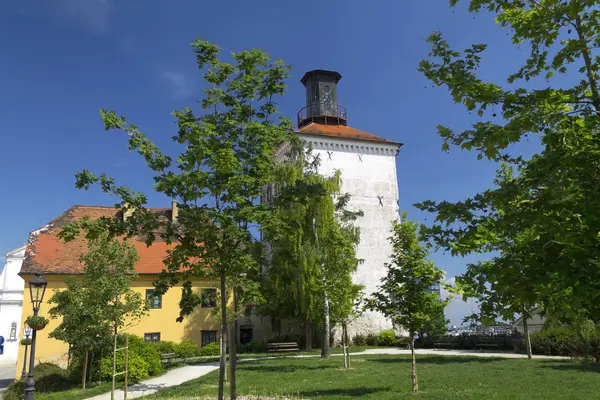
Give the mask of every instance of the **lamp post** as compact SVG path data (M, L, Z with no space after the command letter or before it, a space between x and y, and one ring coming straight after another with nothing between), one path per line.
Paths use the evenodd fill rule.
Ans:
M26 325L25 326L24 332L25 336L25 347L23 363L23 367L21 377L21 379L25 379L26 375L27 357L29 344L27 344L29 341L32 334L32 329Z
M33 315L37 317L41 305L46 288L48 282L40 275L38 274L29 281L30 296L33 309ZM29 370L25 384L24 393L24 400L34 400L35 385L34 378L34 362L35 358L36 332L35 328L32 333L32 341L30 353Z

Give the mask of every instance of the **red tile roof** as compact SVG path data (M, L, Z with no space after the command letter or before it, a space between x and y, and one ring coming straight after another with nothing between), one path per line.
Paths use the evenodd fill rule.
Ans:
M386 143L391 144L400 145L399 143L391 141L345 125L326 125L315 123L313 122L298 129L296 132L300 134L304 134L318 136L334 137L347 139Z
M25 257L21 270L21 274L82 274L85 266L80 260L80 256L87 251L87 241L84 237L80 236L70 242L65 242L57 236L63 225L86 216L93 220L102 217L114 217L120 215L121 211L113 207L85 206L75 205L60 216L53 220L44 227L31 233L26 250ZM167 254L167 250L172 249L175 245L168 245L163 241L156 241L148 248L141 239L132 238L128 241L135 247L138 253L139 259L135 266L136 272L140 274L158 274L165 268L163 261ZM171 209L150 209L151 211L162 214L170 218Z

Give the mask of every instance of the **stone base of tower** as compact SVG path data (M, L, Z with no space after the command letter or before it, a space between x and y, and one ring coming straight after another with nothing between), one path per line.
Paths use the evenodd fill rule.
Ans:
M376 312L365 312L362 316L351 323L348 327L348 336L351 342L356 335L368 336L366 335L377 335L384 330L393 329L397 336L408 336L406 330L401 327L394 327L390 320L380 313ZM341 343L342 337L342 329L339 325L332 329L333 338L335 343Z

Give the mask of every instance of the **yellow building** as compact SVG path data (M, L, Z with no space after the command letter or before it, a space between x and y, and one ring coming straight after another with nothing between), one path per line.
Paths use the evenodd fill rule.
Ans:
M81 254L87 251L87 244L85 238L79 237L73 241L66 243L57 236L65 224L85 216L91 219L120 216L121 212L115 208L90 206L74 206L40 229L31 233L20 274L25 282L25 290L21 326L27 317L33 313L29 294L28 283L36 274L41 274L48 283L45 295L38 314L50 319L50 323L42 330L37 332L35 355L36 364L42 362L52 362L63 365L67 362L68 344L47 336L60 324L61 320L48 318L48 311L51 306L47 301L55 292L66 289L66 279L76 277L84 272L84 266L80 259ZM163 261L170 246L164 242L158 241L148 248L142 240L131 239L130 244L137 249L139 260L134 267L139 276L131 287L149 300L149 309L146 316L127 329L127 332L143 337L149 341L170 341L179 342L186 339L193 339L200 345L218 340L220 326L213 316L214 296L205 296L208 300L193 313L181 322L176 322L180 309L181 287L174 287L161 297L151 297L153 282L164 268ZM216 293L216 284L206 280L196 280L193 285L196 290L205 295ZM151 209L167 218L171 218L176 209ZM24 347L20 346L17 368L17 377L21 375ZM241 333L245 338L252 337L252 328L242 324Z

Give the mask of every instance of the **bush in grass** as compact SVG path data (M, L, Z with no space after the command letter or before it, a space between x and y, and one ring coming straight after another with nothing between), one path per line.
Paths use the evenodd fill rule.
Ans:
M138 356L132 357L130 354L128 361L128 368L129 372L128 377L130 382L137 382L146 379L150 376L148 363L142 358ZM108 381L112 380L113 366L113 359L110 357L106 357L101 360L100 370L101 380ZM117 357L116 362L116 371L120 372L124 370L124 357ZM120 375L116 377L117 381L124 381L124 375Z
M377 340L377 344L380 346L394 346L396 342L396 336L394 331L390 329L388 330L384 330L379 333Z
M129 380L136 381L161 374L163 370L160 358L160 352L155 343L147 342L142 338L134 335L129 335L129 342L128 356L129 362ZM104 356L100 364L100 380L112 380L113 362L112 351ZM117 353L116 360L117 372L124 370L124 352L121 351ZM123 375L119 375L118 379L123 380ZM124 346L121 340L118 346Z
M200 355L203 356L218 356L220 353L220 347L218 343L212 342L205 345L200 348Z
M152 343L154 347L158 350L159 354L172 353L177 353L176 349L177 345L175 342L169 341L161 341L157 342Z
M174 346L174 351L177 355L178 358L183 358L183 359L195 357L200 355L200 348L196 342L192 340L185 340L180 343Z
M377 337L376 335L372 334L368 334L365 338L366 345L371 346L375 346L378 344Z
M35 388L37 393L45 393L62 391L70 389L78 385L68 378L68 374L66 370L61 368L57 365L50 363L41 363L36 365L34 370ZM22 400L24 397L24 391L25 383L22 379L14 382L9 385L3 395L3 400Z
M352 344L355 346L365 346L367 345L367 341L365 336L360 334L356 334L352 340Z
M264 352L266 351L266 347L265 343L254 340L249 343L242 345L239 349L240 353L250 353L252 354Z

